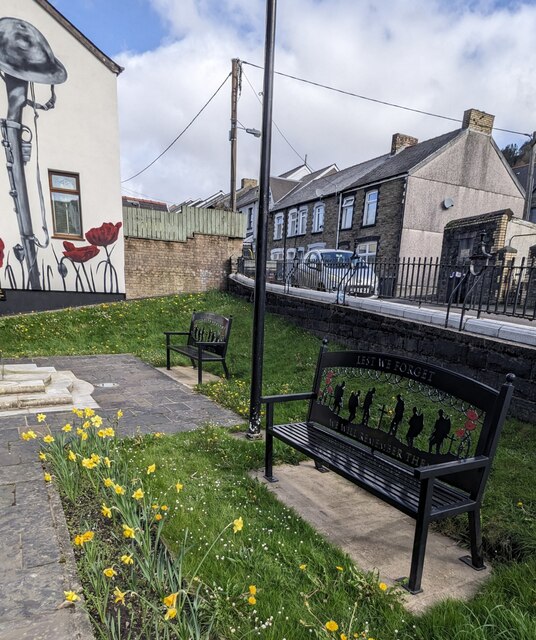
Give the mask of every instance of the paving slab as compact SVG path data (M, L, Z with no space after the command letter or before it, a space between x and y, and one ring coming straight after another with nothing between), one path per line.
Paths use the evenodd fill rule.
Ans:
M283 465L275 467L274 473L280 482L270 484L263 478L261 470L252 474L286 505L292 508L330 541L344 550L358 567L365 571L378 570L381 580L393 586L398 578L409 576L415 521L332 472L320 474L315 468L313 462L305 462L298 465ZM449 598L467 600L475 595L490 575L491 568L478 572L461 562L458 558L469 553L446 536L430 531L427 546L422 583L423 593L416 595L404 594L404 602L407 609L418 614L432 605Z

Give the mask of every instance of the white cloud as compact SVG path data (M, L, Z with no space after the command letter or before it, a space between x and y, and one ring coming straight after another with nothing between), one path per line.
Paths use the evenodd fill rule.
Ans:
M474 2L467 7L462 2L392 0L388 3L350 0L296 0L278 3L276 70L281 71L363 95L461 119L464 109L475 107L496 115L495 126L529 132L536 128L534 117L536 53L533 42L536 24L536 5L515 3L511 8L489 2ZM232 57L263 64L265 3L260 0L151 0L167 25L168 33L160 48L141 55L124 54L116 58L125 69L119 80L120 116L122 135L123 177L128 177L149 163L188 123L230 71ZM423 140L458 127L456 123L386 107L276 76L274 92L274 119L294 147L316 168L335 162L342 168L388 151L393 132L409 133ZM145 194L175 202L229 188L229 158L230 81L192 127L156 165L124 186ZM260 141L239 131L238 177L258 177ZM244 77L238 119L247 127L261 128L261 107ZM273 135L272 174L280 173L301 162L275 129ZM245 65L244 72L257 91L262 91L262 71ZM521 144L525 139L498 133L494 136L501 146L512 140Z

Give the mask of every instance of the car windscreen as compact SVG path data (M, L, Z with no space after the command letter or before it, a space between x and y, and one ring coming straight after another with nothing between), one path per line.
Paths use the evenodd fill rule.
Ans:
M343 265L350 266L350 260L352 256L352 252L338 251L331 251L322 253L322 261L331 265Z

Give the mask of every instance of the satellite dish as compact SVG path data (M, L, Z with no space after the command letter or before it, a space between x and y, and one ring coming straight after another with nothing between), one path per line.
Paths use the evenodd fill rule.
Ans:
M442 204L445 209L448 209L454 206L454 200L451 198L446 198L443 202Z
M322 191L322 190L317 188L315 191L316 196L319 198L320 198L324 195Z

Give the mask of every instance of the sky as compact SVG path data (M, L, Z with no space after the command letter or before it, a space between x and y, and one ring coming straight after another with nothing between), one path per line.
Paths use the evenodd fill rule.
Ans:
M261 128L263 71L251 65L263 65L266 3L262 0L52 0L52 4L95 44L125 69L118 78L118 90L123 194L177 203L230 189L230 107L231 85L229 78L200 116L161 159L135 178L128 180L154 160L185 128L230 74L232 57L243 61L242 85L238 104L238 120L244 128ZM352 93L460 120L468 107L495 114L495 127L529 134L536 129L536 0L280 0L277 7L275 70ZM400 132L425 140L460 127L459 123L367 101L277 75L274 84L271 175L278 175L306 161L313 171L334 163L342 169L390 151L392 133ZM239 129L237 178L259 178L260 140ZM510 143L522 144L528 137L496 131L493 136L501 148Z

